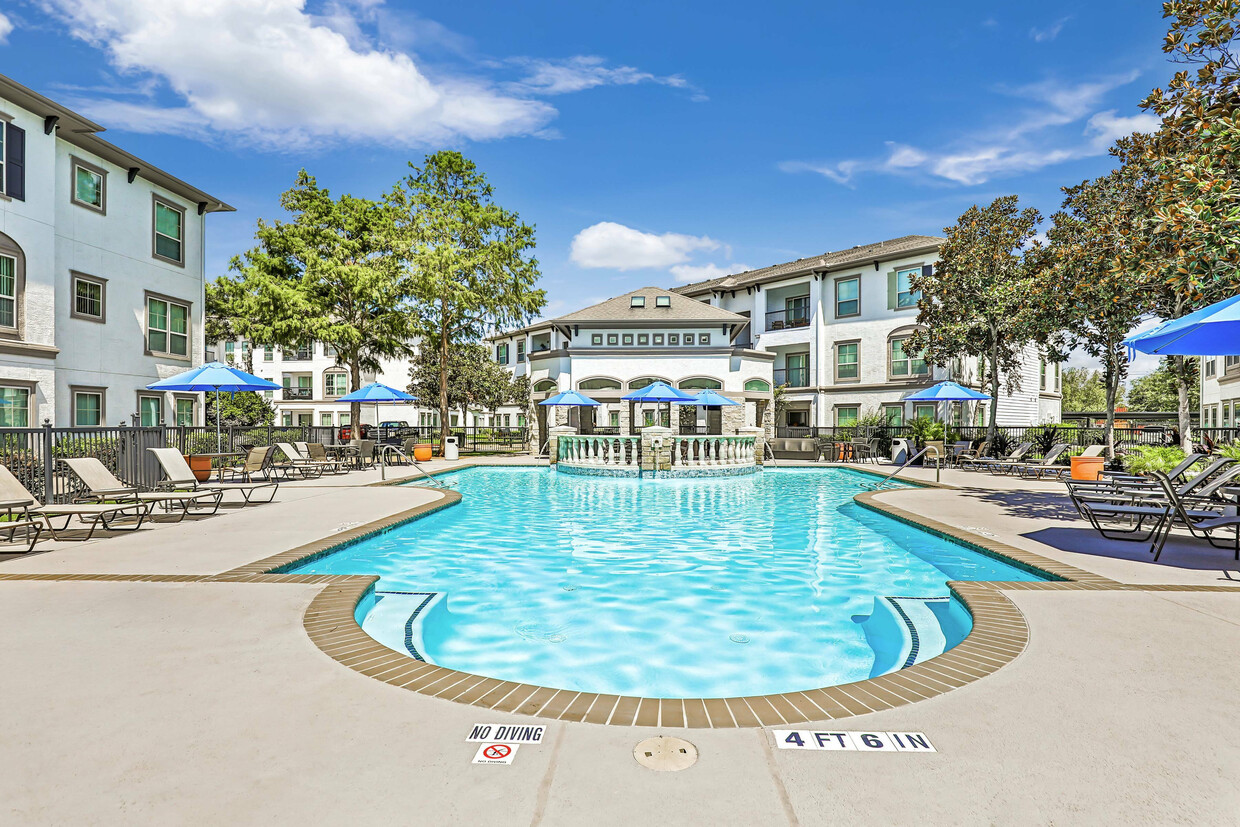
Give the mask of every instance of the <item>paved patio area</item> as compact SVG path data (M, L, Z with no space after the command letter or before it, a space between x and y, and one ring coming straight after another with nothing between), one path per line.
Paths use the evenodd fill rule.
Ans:
M212 582L208 576L436 500L441 494L425 488L361 488L363 474L282 487L275 504L84 543L40 544L49 551L0 562L0 693L0 823L26 824L374 822L424 824L635 824L1148 823L1237 824L1240 724L1237 720L1234 653L1240 645L1240 596L1214 590L1240 584L1240 571L1228 552L1177 540L1154 565L1142 545L1099 541L1065 510L1057 483L1023 483L986 475L944 472L940 481L960 488L905 490L880 495L901 508L1130 585L1177 584L1192 591L1006 591L1029 625L1030 643L1015 660L987 677L931 699L868 715L786 728L925 732L938 750L934 755L778 750L769 730L612 727L549 720L545 743L521 748L512 766L472 766L476 745L464 742L472 723L539 721L420 695L367 677L328 658L306 635L302 616L323 587L313 583ZM638 766L631 754L637 740L653 734L679 735L697 744L702 758L683 773L657 773ZM42 575L176 575L181 582L7 579Z

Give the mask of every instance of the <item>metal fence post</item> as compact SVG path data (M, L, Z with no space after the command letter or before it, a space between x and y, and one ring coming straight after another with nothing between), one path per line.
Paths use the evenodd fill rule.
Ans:
M53 489L54 479L53 435L51 422L48 420L43 423L42 442L43 476L43 498L45 503L51 503L55 501L55 497Z

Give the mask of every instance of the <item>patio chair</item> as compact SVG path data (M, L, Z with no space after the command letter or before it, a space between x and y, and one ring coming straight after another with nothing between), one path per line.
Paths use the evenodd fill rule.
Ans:
M53 538L61 539L58 533L66 530L75 515L84 523L89 523L90 528L84 540L89 540L100 525L106 530L138 530L153 506L145 503L99 504L41 504L12 473L6 466L0 465L0 500L7 508L21 508L24 520L30 521L36 516L43 518ZM116 521L137 517L136 525L120 527L116 525ZM65 524L58 529L52 522L52 517L65 517Z
M992 473L1001 473L1002 468L1022 462L1025 456L1033 447L1032 442L1025 442L1020 444L1007 455L1001 458L993 457L981 457L974 463L970 463L970 468L975 464Z
M274 463L275 448L271 446L253 446L247 450L245 458L240 465L219 468L219 481L226 483L241 483L269 482L279 478L290 479L287 469Z
M300 450L304 444L303 456L307 456L311 461L322 465L325 471L329 473L345 473L349 470L347 463L341 460L330 457L323 443L294 443Z
M992 463L1009 462L1019 462L1032 447L1032 442L1028 443L1021 443L1007 454L1001 457L992 456L986 451L980 449L977 456L962 458L960 467L964 470L986 470ZM989 443L983 443L988 450L992 447Z
M869 442L862 439L851 439L852 453L855 461L859 463L874 460L875 458Z
M966 462L975 462L980 458L985 457L989 448L989 442L982 440L978 444L977 448L968 448L961 452L956 458L957 467L963 468Z
M211 508L208 514L216 514L223 495L223 491L179 492L170 491L158 492L143 492L134 486L128 486L114 475L99 459L92 457L83 457L62 460L74 475L85 485L87 490L80 496L87 500L101 502L110 500L124 502L163 504L169 511L175 506L180 506L181 512L176 522L181 521L197 505Z
M359 467L366 464L375 465L375 451L376 441L371 439L356 440L352 444L356 447Z
M1235 505L1225 505L1214 509L1201 507L1212 503L1210 497L1240 474L1240 466L1233 466L1201 489L1198 495L1181 496L1166 475L1156 472L1154 476L1174 511L1154 551L1154 561L1158 560L1171 530L1176 525L1183 525L1193 536L1205 539L1215 548L1231 548L1234 552L1234 559L1240 561L1240 516ZM1214 533L1227 528L1233 529L1232 540L1224 546L1214 540Z
M959 461L961 456L971 449L972 443L970 440L960 440L953 443L948 449L945 459L946 464L950 466L956 465Z
M270 503L278 490L279 483L275 480L251 481L199 482L194 475L184 457L177 448L149 448L159 461L166 478L160 485L172 490L218 490L222 492L236 491L242 494L245 505ZM250 450L247 461L257 453L260 469L272 452L271 447L257 447ZM269 488L271 492L267 500L257 500L251 499L257 492Z
M1049 476L1063 477L1070 472L1070 467L1056 464L1060 457L1067 452L1070 446L1066 443L1054 444L1039 462L1020 463L1007 466L1005 473L1014 473L1025 479L1043 479Z
M303 456L294 446L287 442L276 442L276 448L286 457L286 461L276 466L283 468L285 472L296 471L303 479L320 478L324 471L324 466L314 462L307 456Z

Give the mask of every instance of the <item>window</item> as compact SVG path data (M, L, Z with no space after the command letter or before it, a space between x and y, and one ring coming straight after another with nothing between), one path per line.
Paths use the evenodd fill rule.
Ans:
M859 342L854 342L836 344L836 364L835 377L836 381L847 380L854 380L859 378Z
M785 299L785 315L784 322L787 327L799 327L808 325L810 317L808 295L789 297Z
M153 210L153 257L179 265L184 265L183 250L183 238L184 210L167 201L155 196Z
M903 405L886 405L883 409L886 425L894 427L899 427L903 425L903 415L904 409Z
M274 390L267 390L263 391L264 398L267 400L274 400Z
M290 427L293 425L292 412L283 412L282 417L282 426L286 427Z
M272 362L274 359L274 348L270 345L262 345L263 355L263 362Z
M496 362L502 364L507 364L509 360L508 356L509 352L509 347L507 343L496 345Z
M1204 360L1203 369L1203 374L1206 378L1215 376L1216 362L1215 358L1211 357Z
M190 398L177 398L175 401L176 426L193 426L195 423L195 400Z
M904 347L905 339L892 339L890 345L890 361L889 372L891 378L921 376L928 372L926 364L921 353L913 354L906 353Z
M1040 391L1047 391L1047 363L1043 360L1040 364Z
M320 426L327 427L331 427L333 424L333 415L329 412L322 412L320 415Z
M163 396L154 396L142 395L138 397L140 425L144 427L154 427L163 425Z
M686 346L690 346L694 344L694 334L690 332L685 332L683 335L683 344Z
M0 328L16 330L18 326L17 308L18 304L18 263L16 257L0 254Z
M668 383L668 380L657 377L642 377L628 381L628 388L631 390L638 390L648 386L656 382L661 381Z
M711 337L709 333L702 333L698 335L698 344L703 345L709 345L710 343Z
M611 411L609 414L609 426L613 428L618 428L620 425L620 415L619 411Z
M607 334L607 344L610 346L616 346L619 342L619 338L618 334Z
M788 410L785 417L787 427L809 427L809 411L804 409Z
M583 380L578 383L578 390L618 390L622 387L620 382L614 379L598 377Z
M669 346L680 346L680 334L675 333L667 334L667 342Z
M653 345L659 346L664 345L665 335L660 333L652 334L652 341Z
M641 308L645 306L645 296L631 296L631 308Z
M859 418L859 407L855 406L842 406L835 409L836 426L841 427L846 427L855 426Z
M557 388L555 380L546 379L540 381L534 385L533 390L535 392L555 392Z
M835 317L842 317L859 315L859 300L860 276L835 280Z
M107 172L102 168L77 158L71 158L72 170L72 182L71 203L102 213L106 215L106 182Z
M644 346L648 346L650 343L650 338L649 334L638 334L637 339L638 345Z
M325 375L325 396L328 398L337 398L348 394L348 374L341 372L327 372Z
M351 414L347 413L340 413L339 416L339 424L342 426L347 426L351 424ZM438 425L438 419L436 415L435 420L435 424Z
M168 300L147 295L147 349L150 354L183 357L189 357L189 306Z
M0 191L16 200L24 200L25 135L25 131L0 117Z
M0 427L29 427L31 419L30 405L32 393L31 387L9 386L0 386Z
M722 390L722 384L719 380L711 378L700 377L682 380L677 384L677 388L685 390Z
M1225 372L1230 372L1235 366L1240 365L1240 355L1230 355L1225 357L1224 361L1225 363Z
M73 390L74 411L73 424L77 427L94 427L102 425L104 416L103 389L99 388Z
M656 297L655 306L662 308L671 308L671 297L669 296L662 295Z
M913 408L913 415L914 419L925 418L936 419L936 405L932 404L916 404Z
M634 334L623 334L622 341L624 346L629 346L633 345L634 341Z
M920 293L912 288L911 280L920 274L921 267L911 267L889 273L889 309L896 309L915 308L920 297Z
M337 349L331 346L325 344L323 347L323 354L325 358L335 359L338 357L338 353Z
M603 334L592 334L591 339L591 344L597 346L601 346L603 343Z
M745 381L744 390L748 392L758 392L763 393L770 392L771 389L769 384L763 380L755 379Z
M519 364L525 362L525 344L524 340L519 340L516 345L516 360Z

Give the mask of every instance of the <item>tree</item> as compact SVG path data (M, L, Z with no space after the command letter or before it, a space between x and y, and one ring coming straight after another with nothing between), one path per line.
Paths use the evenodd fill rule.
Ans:
M1061 377L1062 393L1062 409L1067 412L1092 412L1105 411L1108 404L1107 387L1101 371L1082 368L1069 368L1063 372ZM1124 404L1124 389L1122 385L1117 390L1113 405L1118 407Z
M1131 275L1132 237L1141 230L1148 216L1148 202L1143 179L1122 168L1100 178L1065 188L1064 210L1053 214L1045 255L1041 256L1040 278L1043 285L1039 294L1058 307L1060 332L1056 334L1061 347L1074 346L1102 362L1103 405L1093 409L1106 412L1104 435L1108 458L1114 458L1114 417L1128 363L1123 340L1149 310L1146 280Z
M244 391L231 394L219 393L219 420L222 426L249 427L272 424L275 419L275 411L269 400L254 391ZM206 421L214 423L216 417L215 409L217 394L209 391L206 395Z
M952 227L945 228L947 239L939 250L939 261L932 271L912 278L912 289L920 291L918 323L921 327L905 343L906 351L922 351L927 363L944 367L958 356L979 356L984 362L984 382L991 396L987 441L994 442L1001 375L1008 390L1018 389L1020 357L1029 344L1048 340L1050 323L1043 282L1036 277L1038 243L1032 240L1042 215L1034 208L1019 209L1017 195L1000 197L985 207L971 206Z
M1170 360L1163 358L1156 370L1133 381L1129 390L1129 408L1134 411L1155 411L1160 412L1176 410L1179 404L1179 384L1178 375ZM1189 400L1190 408L1197 409L1200 404L1199 386L1194 381ZM1196 374L1198 362L1195 358L1185 359L1189 372Z
M260 245L232 261L233 276L222 278L208 288L208 305L218 317L212 329L262 344L292 346L314 341L335 349L339 363L348 369L353 390L361 386L363 372L379 371L381 359L411 355L412 281L397 250L396 209L391 203L343 195L335 199L302 169L294 187L281 195L281 206L292 215L291 220L268 223L260 219L256 235ZM351 422L360 422L361 403L351 404Z
M401 210L400 225L416 298L411 317L426 346L438 348L440 372L438 394L443 439L448 435L450 353L462 344L479 341L490 329L524 325L545 305L545 291L534 288L539 276L538 263L530 254L535 244L534 228L522 223L518 215L495 204L492 188L473 163L456 151L441 151L427 156L421 169L410 164L413 171L389 198Z
M440 399L442 377L447 376L447 397L450 410L461 410L463 423L467 420L468 410L484 410L493 412L499 407L511 403L517 390L508 371L491 359L489 348L477 343L459 345L451 349L445 371L440 361L442 351L431 341L430 346L422 347L411 364L409 392L420 399Z

